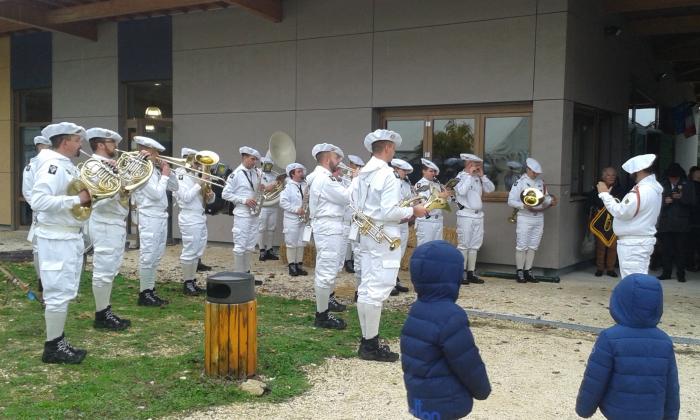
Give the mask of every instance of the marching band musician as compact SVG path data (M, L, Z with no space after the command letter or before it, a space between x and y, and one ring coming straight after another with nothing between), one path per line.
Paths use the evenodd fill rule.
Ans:
M430 241L443 239L443 225L444 221L441 209L434 209L429 212L427 216L416 219L415 226L417 242L417 246ZM426 190L419 192L419 195L423 196L426 200L430 197L432 190L436 189L441 197L447 197L451 194L446 191L441 191L442 187L437 178L440 172L439 168L431 161L421 157L422 171L423 178L414 185L417 189L422 187L429 186Z
M178 217L178 223L182 238L182 248L180 259L183 276L183 293L191 297L205 293L205 289L199 287L196 283L196 273L198 265L206 247L208 234L206 216L204 212L206 204L212 203L216 197L211 188L207 190L206 197L203 196L202 188L208 179L206 174L202 180L198 180L196 174L182 166L174 170L179 185L178 190L173 194L180 211ZM197 154L196 150L185 147L181 149L181 157L191 159ZM192 162L193 168L201 171L201 167L197 162Z
M168 205L167 191L174 192L178 190L177 178L171 175L171 167L166 161L158 159L159 153L165 150L164 146L152 138L141 136L134 136L133 139L139 151L148 152L150 160L155 163L159 161L160 169L154 168L152 175L144 185L133 193L132 199L138 209L139 247L139 267L140 289L138 305L145 306L166 306L169 302L156 295L155 288L157 269L165 250L167 237Z
M304 179L306 168L302 165L298 163L290 163L285 169L286 173L290 179L286 185L280 196L280 207L284 210L283 225L283 234L284 234L289 273L291 276L308 275L308 273L301 268L304 250L303 235L305 224L303 218L305 211L303 204L305 194L308 194L307 185Z
M400 190L401 200L406 200L412 198L412 188L407 176L413 172L413 167L407 162L401 159L393 158L390 163L400 180ZM401 254L401 259L404 256L407 248L409 233L409 228L408 219L406 221L400 224ZM408 292L409 290L407 286L402 285L397 274L395 287L390 293L391 296L395 296L402 292Z
M650 154L636 156L628 160L622 165L623 169L634 177L636 184L621 202L616 202L605 183L601 181L597 185L599 196L606 208L613 217L613 230L617 237L617 247L621 279L631 274L636 273L647 274L651 255L655 244L656 224L661 210L663 187L657 181L652 168L656 155Z
M511 188L508 198L508 205L519 210L516 223L516 250L515 254L516 268L516 279L518 283L530 282L535 283L539 282L531 272L536 252L539 246L543 234L544 220L543 212L548 208L556 206L557 202L556 197L549 195L545 184L541 177L543 171L538 161L532 158L526 158L526 171ZM528 188L534 188L542 192L544 199L541 204L534 206L526 206L521 199L521 193Z
M401 197L399 177L388 164L394 156L396 147L400 146L402 141L401 136L393 131L380 129L370 133L365 137L364 146L373 155L366 166L361 169L358 177L353 181L352 200L358 210L384 231L390 237L400 237L399 223L415 216L420 218L428 213L423 206L407 207L399 207ZM391 249L387 239L379 242L367 235L359 235L359 253L362 279L358 291L357 311L362 333L358 354L361 359L388 362L395 362L400 357L387 346L379 344L379 327L383 302L389 297L391 291L395 286L401 258L401 247Z
M462 152L459 157L464 161L464 170L458 174L459 181L455 187L456 201L459 208L457 212L457 225L458 247L464 258L466 276L462 279L462 284L474 283L479 284L485 283L475 273L477 254L483 242L484 226L484 218L482 196L484 192L489 193L495 191L495 184L483 173L483 160L478 156Z
M122 330L127 328L132 324L129 320L121 318L112 312L110 301L114 278L118 274L123 258L126 239L126 219L129 209L120 203L120 193L114 196L93 203L91 215L88 224L88 232L93 248L93 260L92 289L95 301L95 316L94 327L115 330ZM116 149L122 138L119 134L111 130L100 128L92 128L87 130L86 135L90 146L93 152L92 158L102 161L107 165L114 166L117 153Z
M259 234L258 246L259 244L259 261L274 260L280 260L273 250L273 245L274 233L277 227L278 209L278 205L262 206L260 213ZM262 181L261 186L267 191L274 189L278 183L277 176L272 170L274 162L270 157L265 156L261 158L262 168Z
M49 125L42 130L42 136L51 140L52 148L43 152L44 158L43 162L37 171L31 197L32 208L38 212L35 232L39 254L41 276L44 289L46 336L42 358L43 363L62 363L77 364L82 362L88 352L72 347L65 338L64 331L69 302L77 296L82 268L84 245L82 233L84 222L73 217L70 210L77 205L86 206L92 201L88 191L82 189L78 195L67 195L68 184L79 177L78 171L71 161L72 158L79 156L82 139L86 136L84 128L71 123L63 122Z
M259 214L255 214L254 210L257 204L258 187L260 183L260 173L254 168L261 155L257 150L247 146L242 146L239 150L242 162L229 176L225 187L222 193L222 198L234 204L234 218L232 230L234 246L234 271L238 272L249 273L251 269L251 254L255 252L255 247L258 237L258 225L260 221ZM256 284L261 284L261 281L256 280Z
M42 150L48 149L52 146L50 140L40 135L34 137L34 143L37 155L31 158L24 170L22 180L22 194L27 204L31 207L31 199L32 191L36 176L37 171L41 165L46 154L42 154ZM38 283L38 291L41 293L43 289L40 274L40 266L38 256L38 247L36 243L36 239L34 233L38 213L32 207L32 224L27 239L28 241L32 242L33 257L33 261ZM41 301L41 294L39 298Z
M333 174L344 156L343 151L337 146L325 142L314 146L312 150L312 156L317 160L318 164L312 173L307 176L307 182L309 186L309 204L311 223L316 251L316 259L314 283L316 302L316 309L314 325L318 327L341 330L346 328L346 323L342 318L337 318L328 312L342 312L347 308L335 300L331 300L331 295L334 290L336 278L339 271L339 261L344 252L343 246L344 242L341 236L343 232L343 215L345 208L349 203L350 195L350 189L345 187Z
M348 236L350 228L352 224L352 211L346 206L343 223L344 223L344 229L343 236L346 245L344 247L345 251L344 260L341 260L341 266L349 273L354 274L356 269L355 264L354 257L358 244L356 241L349 240ZM365 164L363 159L356 155L348 155L348 159L347 166L354 171L359 171ZM344 178L343 181L349 187L349 180ZM359 285L359 276L357 276L358 283Z

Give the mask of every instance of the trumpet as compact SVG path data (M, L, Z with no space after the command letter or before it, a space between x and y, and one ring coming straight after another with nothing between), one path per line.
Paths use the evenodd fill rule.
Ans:
M378 243L382 243L383 241L387 241L389 245L389 249L393 250L400 246L401 242L400 238L389 237L384 231L382 226L377 226L373 220L364 214L358 209L351 204L349 206L353 212L352 217L352 222L358 226L360 234L369 236Z
M349 181L353 176L353 174L354 170L342 162L339 162L337 168L341 170L341 178L345 179Z

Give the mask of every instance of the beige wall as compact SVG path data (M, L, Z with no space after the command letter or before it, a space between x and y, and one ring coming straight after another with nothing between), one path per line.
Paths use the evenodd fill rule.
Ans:
M10 78L10 65L11 61L10 50L10 37L0 37L0 225L12 225L12 213L14 200L13 185L13 172L14 168L13 164L12 143L12 109L11 107L12 97Z

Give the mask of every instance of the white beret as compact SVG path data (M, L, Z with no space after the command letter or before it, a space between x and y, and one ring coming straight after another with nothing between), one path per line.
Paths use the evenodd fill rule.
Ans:
M96 127L86 130L86 136L88 140L95 138L102 138L113 141L117 144L121 143L122 138L119 134L111 130Z
M254 156L258 159L261 159L261 156L259 152L255 149L247 146L244 146L239 148L239 153L242 154L246 154Z
M73 123L67 122L60 122L62 123L51 124L47 126L41 131L41 135L46 138L50 139L55 136L59 135L74 134L80 135L83 139L86 138L86 133L84 128Z
M302 164L294 162L295 163L290 163L290 164L286 166L285 170L288 175L290 174L290 172L296 169L302 169L305 173L306 171L306 169Z
M644 169L646 169L652 166L656 158L656 154L646 154L633 157L628 160L622 165L622 169L626 171L627 173L632 174Z
M358 166L365 166L365 161L364 163L363 159L358 156L354 155L348 155L348 160L352 163Z
M412 173L413 171L413 167L407 162L401 159L395 158L391 160L391 166L400 169L407 171L408 173Z
M192 149L187 147L183 147L182 149L181 147L181 157L184 158L185 156L192 155L198 153L197 150Z
M163 146L157 141L151 138L143 136L134 136L133 138L134 142L142 146L154 149L160 152L165 151L165 147Z
M536 160L532 158L527 158L526 161L526 166L534 172L538 174L543 174L542 168L539 162Z
M401 136L397 133L393 131L384 129L379 129L370 133L365 137L364 142L364 146L371 154L372 150L372 143L383 140L391 141L395 144L397 148L401 145L402 141Z
M522 165L520 162L514 161L508 161L506 164L508 167L514 170L517 170L522 169Z
M46 138L43 136L35 136L34 139L34 145L42 144L45 145L49 145L50 147L51 143L50 140Z
M316 157L319 153L328 151L337 153L342 159L344 156L343 150L333 144L327 143L321 143L315 145L312 149L312 155L316 160Z
M423 158L421 158L421 163L422 165L427 167L436 171L436 174L440 175L439 174L439 168L431 161L427 159Z
M482 162L483 162L483 159L473 154L465 153L461 153L460 156L461 160L467 161Z

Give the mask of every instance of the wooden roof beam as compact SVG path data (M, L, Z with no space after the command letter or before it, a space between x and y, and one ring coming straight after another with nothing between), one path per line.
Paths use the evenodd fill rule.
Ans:
M644 35L684 34L687 33L700 33L700 15L694 13L694 15L654 18L630 21L628 27L633 32Z
M48 31L65 33L94 41L96 41L98 34L96 24L84 22L65 24L55 24L48 21L47 16L51 9L40 4L31 2L26 0L22 2L11 0L0 2L0 21L4 21Z
M283 18L283 9L281 0L225 0L226 3L237 5L259 16L276 23L281 22Z
M665 9L671 9L685 7L700 6L700 0L605 0L603 6L605 12L610 13L623 13L658 10Z
M54 23L63 23L101 19L108 19L126 15L148 14L152 12L161 11L199 6L205 4L216 3L222 0L109 0L55 9L48 14L48 21Z

